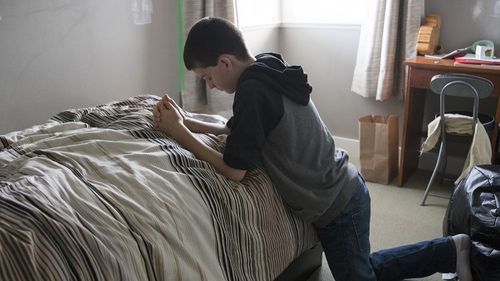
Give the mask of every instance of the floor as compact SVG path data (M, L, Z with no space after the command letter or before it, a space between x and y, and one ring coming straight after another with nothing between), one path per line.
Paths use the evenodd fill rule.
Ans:
M422 171L417 171L409 180L404 187L398 187L395 181L388 185L384 185L372 183L367 183L369 188L372 201L372 212L370 238L372 251L430 239L442 236L442 223L448 200L443 198L433 196L429 196L427 200L427 205L422 207L420 204L427 182L430 177L430 172ZM307 281L334 281L325 259L323 255L323 265ZM446 196L450 195L452 186L441 186L437 185L434 192ZM442 281L442 275L437 273L429 277L411 280L432 281Z

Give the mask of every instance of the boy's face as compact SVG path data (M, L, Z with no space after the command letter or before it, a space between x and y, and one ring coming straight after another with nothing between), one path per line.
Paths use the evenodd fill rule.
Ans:
M219 90L230 94L235 92L238 77L235 77L235 73L231 59L227 57L220 56L215 66L210 66L203 68L194 68L193 71L196 75L204 80L209 88L211 89L215 88Z

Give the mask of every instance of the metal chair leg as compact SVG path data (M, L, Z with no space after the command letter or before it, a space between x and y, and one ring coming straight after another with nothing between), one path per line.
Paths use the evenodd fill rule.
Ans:
M447 155L448 157L446 142L443 145L443 162L441 168L439 172L439 183L442 187L444 184L444 183L446 176L446 174L448 159Z
M420 205L425 207L425 202L428 196L432 185L436 176L439 172L443 163L443 159L445 159L445 146L443 142L441 142L437 161L431 177L425 191L422 201Z

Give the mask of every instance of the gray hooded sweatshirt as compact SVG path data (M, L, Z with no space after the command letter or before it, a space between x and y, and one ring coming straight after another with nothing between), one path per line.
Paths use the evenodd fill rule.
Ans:
M248 170L253 168L261 162L286 205L299 217L320 227L327 225L338 215L351 198L353 189L358 180L358 171L348 160L348 154L343 149L336 149L333 137L321 119L310 97L312 88L307 81L307 76L300 66L291 66L278 54L267 53L256 56L256 62L245 70L239 78L233 104L233 116L226 125L232 130L227 139L223 160L231 167Z

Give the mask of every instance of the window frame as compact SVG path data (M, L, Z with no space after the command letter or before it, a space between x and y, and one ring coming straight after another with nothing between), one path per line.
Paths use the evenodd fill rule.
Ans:
M365 17L367 2L372 0L271 0L235 0L235 11L237 15L238 22L238 26L245 29L254 27L267 26L305 26L314 25L331 26L333 25L360 26ZM328 11L332 10L339 3L343 3L343 10L336 11L338 15L343 15L342 19L338 17L329 18ZM309 10L312 5L321 5L322 3L328 6L322 6L316 12ZM270 9L270 13L262 13L263 9L258 9L261 7L266 7L266 9ZM344 11L354 9L355 7L358 13L347 13ZM309 12L304 14L304 9ZM314 19L315 15L320 16ZM363 6L363 10L358 8ZM254 18L256 14L259 18Z

